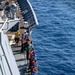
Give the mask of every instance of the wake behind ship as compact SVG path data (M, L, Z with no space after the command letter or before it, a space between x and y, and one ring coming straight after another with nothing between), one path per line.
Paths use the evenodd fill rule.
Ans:
M31 37L31 32L33 28L37 25L38 25L38 22L34 11L30 2L28 1L30 0L0 0L0 75L37 75L38 73L37 62L35 51L33 47L31 38L30 35Z

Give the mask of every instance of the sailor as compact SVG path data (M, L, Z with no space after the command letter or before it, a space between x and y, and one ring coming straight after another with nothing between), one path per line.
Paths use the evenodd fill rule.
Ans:
M29 40L28 36L26 36L25 41L25 48L29 48ZM27 51L28 53L28 50Z
M23 38L26 38L26 32L24 32Z
M15 18L16 18L16 16L17 6L13 0L11 5L11 7L10 5L12 15L12 19Z
M24 45L25 42L24 38L24 34L22 34L21 39L21 53L23 53L25 48Z
M10 18L11 16L10 9L10 5L8 0L6 0L4 8L4 12L5 12L7 18Z
M26 47L26 52L27 62L28 64L29 58L29 47L30 46Z
M24 51L29 52L25 50L29 50L28 49L29 44L28 43L29 39L26 33L26 30L23 35L22 33L21 40L21 44L22 42L21 47L21 53L24 52ZM27 54L27 60L28 58L28 53Z
M20 39L20 31L18 29L17 32L15 34L15 40L17 47Z

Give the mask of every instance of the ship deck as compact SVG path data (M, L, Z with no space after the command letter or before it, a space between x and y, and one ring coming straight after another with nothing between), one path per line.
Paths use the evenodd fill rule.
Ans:
M9 40L13 53L14 56L19 70L20 74L21 75L31 75L31 72L29 72L28 67L29 63L27 63L26 55L25 51L24 53L21 53L21 42L19 40L19 45L17 46L16 47L14 39L15 35L15 32L8 32L7 35L9 39ZM23 31L22 29L21 33L21 35Z

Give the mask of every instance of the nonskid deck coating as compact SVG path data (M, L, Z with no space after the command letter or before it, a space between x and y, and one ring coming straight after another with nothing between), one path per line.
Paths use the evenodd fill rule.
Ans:
M19 70L20 74L21 75L30 75L32 74L28 71L28 67L29 63L28 65L26 58L26 53L24 52L25 53L21 53L21 43L20 41L18 46L15 45L14 37L15 33L16 32L11 32L13 33L10 32L8 33L7 33L10 43L14 56Z

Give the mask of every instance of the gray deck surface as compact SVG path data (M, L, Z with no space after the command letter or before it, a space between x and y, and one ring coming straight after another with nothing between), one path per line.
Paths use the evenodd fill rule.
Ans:
M28 68L28 64L26 58L26 53L21 53L21 43L19 41L19 46L16 46L14 41L15 40L10 38L15 34L13 32L12 34L8 33L7 35L8 35L10 42L12 39L12 43L11 47L13 51L14 56L18 67L19 69L20 75L31 75L30 71L29 73L27 66Z

